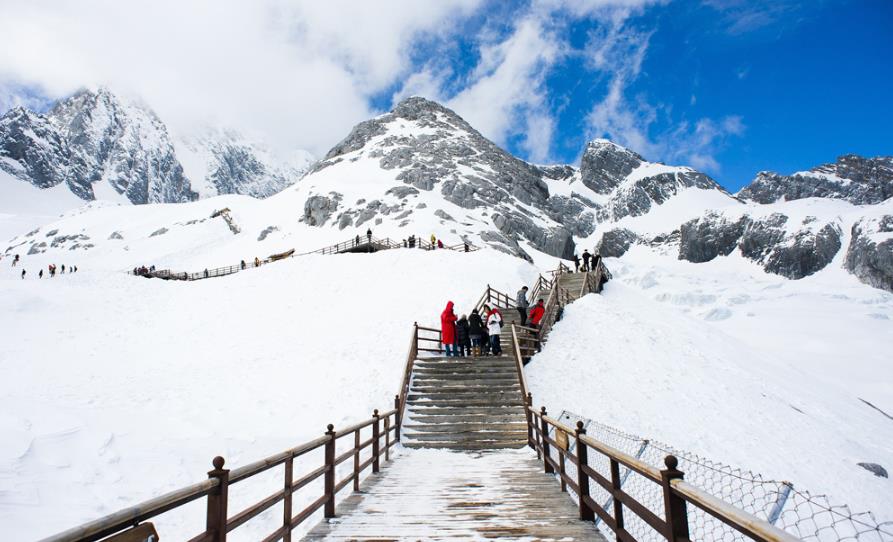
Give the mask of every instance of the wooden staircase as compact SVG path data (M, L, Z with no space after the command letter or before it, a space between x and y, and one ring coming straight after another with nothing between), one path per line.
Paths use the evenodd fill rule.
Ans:
M402 434L404 446L411 448L443 448L461 450L520 448L528 444L527 428L523 397L514 360L508 356L492 357L444 357L422 358L416 362L408 396Z

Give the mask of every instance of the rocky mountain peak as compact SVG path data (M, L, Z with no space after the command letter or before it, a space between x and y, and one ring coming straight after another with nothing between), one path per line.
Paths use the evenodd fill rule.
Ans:
M833 163L818 166L809 170L788 175L783 175L769 171L761 171L750 184L737 194L741 198L763 204L773 203L782 200L793 200L814 197L841 199L858 205L877 204L893 196L893 157L884 157L866 158L851 153L840 157Z
M630 150L604 139L597 139L588 143L581 160L580 172L583 183L598 194L608 194L624 181L632 172L645 161L641 156Z
M104 86L94 89L83 89L56 103L44 116L18 107L0 118L0 158L0 167L13 176L44 189L65 182L72 192L84 200L94 200L94 183L108 183L113 191L104 191L104 197L118 193L134 204L186 202L205 196L233 193L264 197L274 194L298 180L311 159L301 150L288 159L281 159L264 146L226 130L219 130L210 136L185 140L172 135L165 124L150 107L136 99L122 98ZM189 175L184 169L184 164L189 165Z

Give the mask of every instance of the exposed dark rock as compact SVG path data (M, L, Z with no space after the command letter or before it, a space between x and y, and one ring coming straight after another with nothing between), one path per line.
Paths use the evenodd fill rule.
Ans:
M793 200L811 197L836 198L846 200L859 205L879 203L893 196L893 157L866 158L855 155L846 155L838 158L835 163L822 165L808 171L786 176L771 172L760 172L750 184L739 192L738 197L765 204L775 202L782 199Z
M608 194L622 182L636 168L644 162L643 158L636 153L605 140L596 140L589 143L582 156L580 170L582 182L589 188L600 194Z
M596 252L603 257L619 257L625 254L633 244L638 243L640 239L638 235L628 229L620 228L616 228L611 230L604 232L596 247Z
M889 476L887 470L882 466L876 463L859 462L857 465L867 470L876 476L884 478L888 478Z
M745 216L734 222L728 221L725 217L713 213L709 213L703 217L687 222L681 226L680 231L679 259L685 260L695 263L707 262L719 256L726 256L732 253L738 245L739 240L750 223L750 219Z
M832 224L827 224L817 232L806 230L797 232L793 238L774 248L766 259L764 267L766 271L784 276L791 279L799 279L815 273L829 264L841 248L841 232L839 226Z
M845 267L863 282L877 288L893 292L893 234L893 215L885 215L876 219L865 218L854 224L851 231L851 240L846 254ZM878 234L887 234L884 240L877 240Z
M310 197L306 200L304 208L303 221L312 226L321 226L326 223L331 216L337 211L339 204L343 197L336 192L330 192L329 196L315 195Z
M166 228L163 227L151 233L149 237L153 237L162 235L170 231Z

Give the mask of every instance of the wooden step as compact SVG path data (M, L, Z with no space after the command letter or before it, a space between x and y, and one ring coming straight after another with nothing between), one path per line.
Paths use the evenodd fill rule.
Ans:
M522 419L521 423L516 420L508 422L498 423L431 423L423 424L415 421L404 424L403 429L410 430L416 432L439 433L454 431L458 433L473 431L503 430L508 431L517 431L526 433L527 429L527 424Z

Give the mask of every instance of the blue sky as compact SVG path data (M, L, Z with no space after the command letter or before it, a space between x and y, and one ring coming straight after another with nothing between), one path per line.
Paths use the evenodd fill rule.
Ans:
M763 169L789 173L832 161L841 154L854 153L870 156L893 155L893 1L746 2L734 0L715 0L707 2L640 2L610 22L611 16L577 17L559 14L545 20L543 24L562 36L564 51L544 69L541 94L555 126L546 152L532 152L524 143L527 126L521 121L501 139L513 154L536 161L577 162L587 139L603 136L634 149L649 159L691 165L708 172L729 189L738 190ZM479 47L484 31L504 37L516 32L517 19L499 16L473 22L444 58L452 72L443 87L463 90L462 79L480 64ZM393 96L388 89L374 99L383 110ZM524 13L530 4L518 4L499 13ZM592 51L606 48L606 59L594 64ZM612 84L618 91L610 101ZM506 21L494 26L493 18Z
M893 154L893 60L893 0L465 0L356 2L349 0L243 0L123 2L109 0L7 2L0 20L0 48L15 54L0 55L0 111L18 104L38 109L85 86L104 85L147 102L178 133L208 123L229 125L262 136L279 149L305 148L320 157L359 122L387 110L405 95L422 95L453 108L481 132L520 157L538 163L577 163L587 140L604 136L655 161L695 166L734 192L763 169L789 173L829 162L845 152L872 156Z

